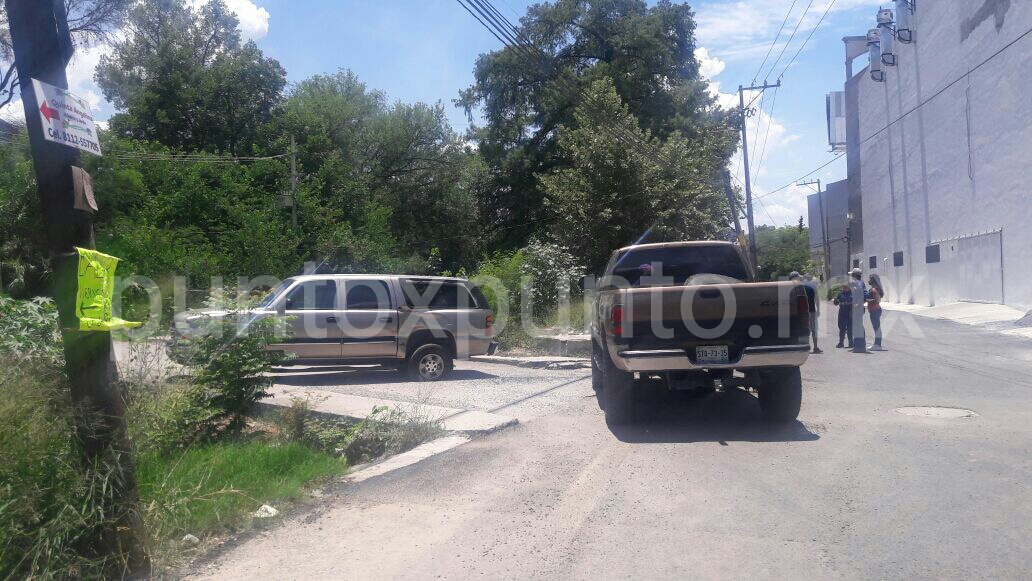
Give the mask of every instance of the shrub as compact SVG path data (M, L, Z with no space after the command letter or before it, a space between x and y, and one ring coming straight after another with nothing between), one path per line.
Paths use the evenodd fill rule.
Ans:
M525 259L520 272L531 277L530 296L536 311L542 311L556 307L561 297L568 296L578 291L577 282L586 272L565 246L535 240L531 242L521 251Z
M272 366L285 360L283 354L266 350L266 346L275 339L274 330L276 321L270 318L249 321L243 325L237 325L236 317L231 313L220 319L215 319L207 326L206 333L193 342L192 352L188 356L188 361L200 368L194 380L195 395L197 403L213 408L221 418L228 418L230 430L239 429L243 424L244 415L250 411L255 402L270 395L266 390L272 385L272 379L267 375Z
M30 300L18 300L0 296L0 355L14 364L4 368L15 370L27 364L34 367L41 366L57 370L63 366L64 360L56 306L51 299L41 297Z

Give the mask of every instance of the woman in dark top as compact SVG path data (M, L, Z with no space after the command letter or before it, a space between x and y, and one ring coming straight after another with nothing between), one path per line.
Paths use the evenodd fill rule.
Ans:
M882 312L880 302L884 295L884 291L877 276L872 274L869 279L870 290L869 296L866 300L868 311L874 331L875 339L870 351L883 351L882 342L881 324L880 324Z

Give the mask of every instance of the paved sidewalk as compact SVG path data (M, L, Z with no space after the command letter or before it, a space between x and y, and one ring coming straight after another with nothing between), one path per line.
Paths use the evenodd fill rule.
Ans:
M894 303L883 301L882 305L886 310L904 312L918 316L950 321L971 326L979 327L1011 336L1032 339L1032 327L1019 326L1014 323L1026 316L1024 312L1006 305L969 302L957 302L934 306L929 306Z

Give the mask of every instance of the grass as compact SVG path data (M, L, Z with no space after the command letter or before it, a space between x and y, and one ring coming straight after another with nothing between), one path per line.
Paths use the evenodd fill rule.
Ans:
M343 472L347 467L346 461L296 443L271 444L265 441L226 441L188 449L180 454L169 456L153 452L138 457L137 474L146 522L151 535L159 542L178 539L189 533L199 537L236 530L249 524L254 511L265 503L281 509L281 504L301 498L306 484Z

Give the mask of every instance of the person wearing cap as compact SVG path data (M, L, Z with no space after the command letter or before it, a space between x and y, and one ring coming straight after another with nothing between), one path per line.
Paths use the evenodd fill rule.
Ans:
M789 279L796 282L801 282L807 298L809 312L810 328L810 332L813 343L813 348L812 353L817 354L824 352L818 347L817 332L819 314L819 303L816 298L817 293L815 287L812 283L802 282L802 277L798 271L792 271L789 276Z
M864 325L864 316L865 310L864 306L869 296L867 289L862 278L862 270L859 268L853 268L851 272L850 288L852 297L852 303L853 353L866 353L866 339Z
M833 302L838 308L838 318L839 340L835 348L852 348L852 307L853 307L851 290L849 284L843 284L839 286L839 292Z

